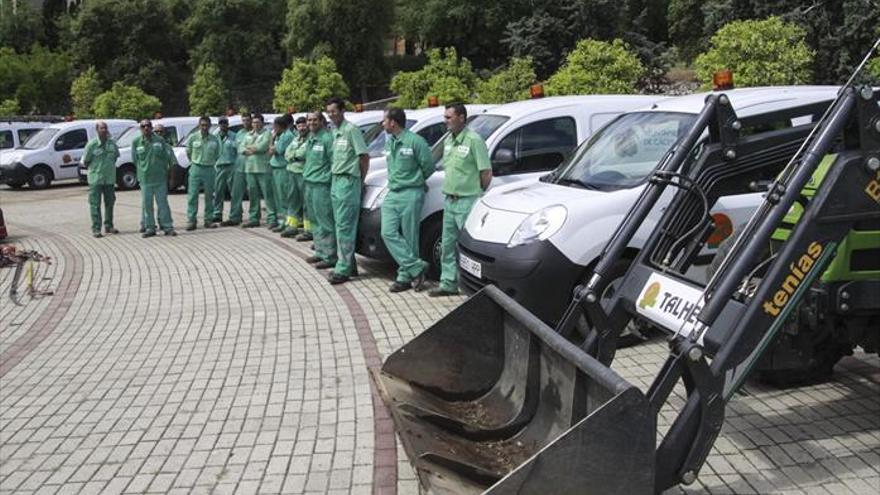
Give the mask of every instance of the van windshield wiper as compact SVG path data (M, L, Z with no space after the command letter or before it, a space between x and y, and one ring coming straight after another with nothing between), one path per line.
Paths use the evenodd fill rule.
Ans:
M590 183L575 179L562 177L556 180L556 183L566 185L573 186L584 189L593 190L599 190L598 187Z

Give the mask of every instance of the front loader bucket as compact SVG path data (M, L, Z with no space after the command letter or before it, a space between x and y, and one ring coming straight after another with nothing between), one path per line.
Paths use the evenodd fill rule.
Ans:
M402 442L424 488L433 493L548 494L637 494L654 492L655 421L643 392L568 342L494 286L488 286L389 357L375 377L385 403L389 407Z

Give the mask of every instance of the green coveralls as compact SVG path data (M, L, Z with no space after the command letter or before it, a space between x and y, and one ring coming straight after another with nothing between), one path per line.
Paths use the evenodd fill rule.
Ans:
M106 231L113 229L113 211L115 200L116 169L115 164L119 154L118 148L114 140L110 136L102 143L99 138L93 139L86 145L83 158L83 162L88 170L89 199L90 213L93 233L100 233L102 224L101 201L103 197L105 215L103 223Z
M261 215L261 199L265 199L267 214L267 223L274 226L277 220L276 215L276 209L274 192L271 186L271 175L268 152L271 139L271 132L266 129L259 133L250 133L245 143L245 148L252 148L255 153L246 157L245 168L249 201L249 223L255 223L259 224Z
M158 209L158 219L159 227L166 233L173 230L173 222L167 198L168 190L167 177L168 171L175 161L172 148L165 140L153 133L148 140L140 135L132 143L133 158L141 179L142 205L142 215L146 232L156 232L156 223L154 213L154 201Z
M440 290L458 292L457 239L468 215L482 191L480 183L480 172L492 169L485 142L477 133L465 127L457 136L449 134L444 141L444 162L445 176L442 189L445 196L441 251L441 269Z
M316 255L326 262L335 264L337 260L337 252L333 211L331 199L331 174L333 137L330 132L322 128L317 134L310 134L305 145L305 162L303 175L305 186L305 200L312 225Z
M270 163L274 189L274 195L277 212L277 224L284 225L287 223L285 201L290 185L290 178L287 169L287 161L285 157L285 151L293 140L295 135L288 129L275 138L274 151L270 159Z
M288 229L295 230L301 227L307 231L311 231L311 227L305 215L304 186L303 171L306 146L305 148L306 138L297 135L287 148L285 152L285 158L288 164L287 168L289 185L286 197L287 215L286 224Z
M186 151L190 164L188 175L187 210L188 223L194 225L197 221L198 202L200 190L204 189L204 212L203 219L206 226L212 222L215 215L214 209L215 166L221 150L221 144L218 136L208 133L204 134L200 131L190 136L186 144Z
M368 153L362 132L350 122L343 120L341 124L334 132L331 192L338 260L334 269L335 274L350 276L356 271L355 252L357 229L361 203L362 181L359 163L360 155Z
M396 282L409 283L427 269L429 263L419 258L419 230L421 214L426 190L426 180L434 171L433 161L430 148L424 138L408 130L404 129L398 136L389 136L385 145L387 163L388 191L381 208L381 235L387 249L398 265Z
M245 149L245 144L249 136L253 131L249 131L245 129L241 129L235 136L235 142L237 153L237 157L232 174L231 186L231 193L229 221L241 223L243 215L243 203L246 187L246 182L245 163L247 157L243 154Z
M226 195L231 193L232 177L235 167L235 163L237 159L236 132L229 130L225 136L219 135L217 136L220 141L220 153L215 164L214 208L213 222L221 222L223 217L223 206Z

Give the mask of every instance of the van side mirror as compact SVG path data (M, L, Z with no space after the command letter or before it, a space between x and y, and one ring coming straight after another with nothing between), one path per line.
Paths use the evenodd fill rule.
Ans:
M505 148L500 148L496 150L493 156L492 163L498 166L507 166L513 164L515 160L514 152L512 150Z

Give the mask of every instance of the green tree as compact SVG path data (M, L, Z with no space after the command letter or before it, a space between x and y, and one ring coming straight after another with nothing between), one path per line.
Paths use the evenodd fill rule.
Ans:
M567 57L562 67L547 81L546 90L549 95L588 94L601 94L606 93L623 94L636 93L638 80L644 75L645 69L635 54L631 52L623 41L616 39L610 43L589 39L578 41L575 48Z
M122 2L115 0L90 0L82 3L71 27L73 38L70 49L79 68L94 65L101 79L105 81L117 81L136 86L169 102L171 108L182 112L185 105L185 83L190 75L185 64L186 50L179 34L178 25L172 15L172 5L166 1L142 0L129 0Z
M209 63L199 66L196 70L192 84L188 86L190 113L194 115L218 115L223 113L229 104L227 92L219 70L216 65Z
M770 17L764 20L734 21L721 28L710 40L711 49L698 56L695 62L697 77L706 87L710 86L713 73L721 69L729 69L733 71L735 84L740 87L774 85L803 84L812 81L811 66L813 59L813 53L804 42L805 30L795 24L787 23L776 17Z
M20 114L21 112L20 106L18 100L14 98L8 98L0 102L0 116L11 116Z
M308 111L322 109L329 98L349 94L349 89L342 76L337 70L335 62L331 58L324 56L313 62L303 59L294 58L289 68L283 71L281 80L275 87L274 93L273 106L277 111L285 111L289 106L299 111Z
M0 46L12 48L19 53L27 51L34 44L45 44L46 39L42 16L27 2L19 1L15 6L11 0L1 0L0 5Z
M678 47L680 53L685 62L691 62L702 49L704 42L702 28L704 21L702 9L703 0L670 0L668 8L668 27L670 39L674 45Z
M89 66L86 71L82 72L71 84L70 94L73 113L80 118L87 118L93 116L93 109L96 98L101 94L102 90L98 76L94 66Z
M286 2L259 0L192 0L190 13L181 26L182 35L189 46L190 66L194 70L203 65L212 64L216 66L230 95L229 99L237 104L246 104L254 108L261 108L271 103L273 87L285 66L283 40L287 30L285 24Z
M537 78L531 57L513 57L506 68L498 71L486 80L479 83L477 87L478 101L482 103L498 104L521 100L529 98L529 87L535 83Z
M35 44L28 53L16 53L13 49L6 47L0 48L0 94L4 99L12 97L19 102L22 112L27 113L66 113L68 106L68 94L70 86L71 62L67 54L54 52Z
M385 82L387 70L384 59L384 46L386 37L391 29L394 4L388 0L288 0L287 28L290 34L287 40L288 52L291 57L301 57L316 58L324 54L335 60L339 71L351 88L358 88L361 100L368 99L368 88Z
M110 89L97 97L94 104L94 115L99 118L125 118L137 120L151 117L157 112L161 110L161 103L159 99L146 93L141 89L135 86L126 85L120 82L115 82Z
M427 54L428 62L421 70L409 72L400 72L391 79L390 89L400 97L395 104L403 108L417 108L427 106L429 96L437 96L441 103L460 102L471 102L473 89L477 83L478 79L472 68L470 61L466 58L459 58L455 48L450 48L429 50Z

